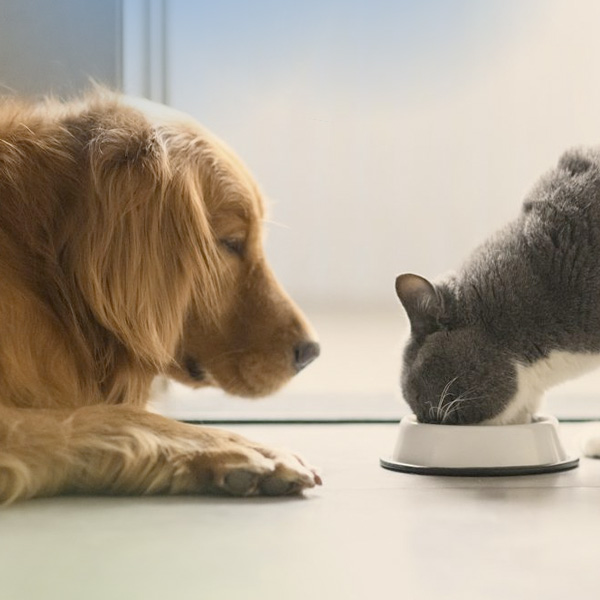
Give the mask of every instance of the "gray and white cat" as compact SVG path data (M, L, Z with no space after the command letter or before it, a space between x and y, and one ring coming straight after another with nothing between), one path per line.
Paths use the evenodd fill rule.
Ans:
M402 379L403 394L420 421L453 424L503 424L527 422L538 407L544 392L549 387L600 365L600 150L572 150L562 156L557 167L544 176L526 199L519 217L477 249L457 273L434 284L417 275L403 274L396 279L396 290L410 320L411 335L404 352ZM600 454L600 439L595 447ZM587 452L596 453L592 446Z

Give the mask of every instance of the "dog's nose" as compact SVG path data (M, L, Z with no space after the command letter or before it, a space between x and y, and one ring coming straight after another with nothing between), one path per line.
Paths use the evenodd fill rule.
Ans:
M319 356L320 352L320 347L318 343L311 341L298 343L298 345L294 348L294 365L297 372L299 372Z

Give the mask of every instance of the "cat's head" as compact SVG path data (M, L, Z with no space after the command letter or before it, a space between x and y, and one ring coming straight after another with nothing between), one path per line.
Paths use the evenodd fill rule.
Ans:
M428 423L460 424L489 423L524 420L524 416L513 410L518 395L516 366L510 356L498 346L488 327L476 318L466 315L450 285L435 285L418 275L404 274L396 279L396 290L410 320L411 336L405 348L401 382L404 397L419 420Z

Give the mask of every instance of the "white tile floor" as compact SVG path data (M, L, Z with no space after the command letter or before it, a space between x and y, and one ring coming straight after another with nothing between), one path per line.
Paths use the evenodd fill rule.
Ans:
M600 461L583 459L578 470L552 475L491 479L434 478L389 472L379 468L378 457L392 450L396 425L230 425L232 429L264 442L294 448L323 468L325 485L301 498L274 499L180 498L65 498L36 500L0 510L0 600L142 600L167 599L237 600L364 599L385 598L462 600L600 598L599 537L600 528ZM323 356L275 399L247 405L256 407L256 415L276 410L282 415L336 412L346 403L354 415L368 413L367 404L375 397L379 414L395 414L400 349L405 323L400 313L337 313L310 315L323 341ZM600 372L558 389L552 396L571 395L575 416L593 402L600 387ZM178 402L163 401L162 409L183 410L186 416L218 407L218 399L201 392ZM571 423L561 425L566 446L574 452L591 426ZM240 405L231 402L227 408L237 410ZM323 410L328 398L336 400Z
M323 467L325 486L300 498L274 499L183 498L67 498L35 500L0 511L0 599L5 600L94 600L200 598L206 600L269 599L367 599L378 598L492 600L599 598L600 572L598 565L598 533L600 529L600 461L583 459L578 469L560 474L496 479L436 478L385 471L378 466L378 456L392 448L396 427L392 425L249 425L230 427L246 435L276 445L293 447ZM589 431L588 424L562 424L562 436L571 452Z

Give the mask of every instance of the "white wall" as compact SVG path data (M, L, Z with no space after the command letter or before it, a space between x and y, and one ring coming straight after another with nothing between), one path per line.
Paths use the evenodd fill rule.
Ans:
M332 0L293 2L227 0L209 5L188 0L167 0L167 90L170 103L191 113L231 144L249 164L272 202L271 218L280 225L269 225L268 251L275 269L291 293L303 304L395 306L393 280L400 271L417 271L432 276L456 266L469 249L518 211L523 195L541 173L552 165L565 147L600 142L600 71L596 64L600 51L600 3L590 0L487 0L439 0L403 2Z
M427 0L306 0L302 2L275 0L223 0L213 3L184 0L4 0L0 13L0 84L21 93L71 92L85 86L90 76L110 85L119 85L121 8L140 6L166 17L164 40L146 39L147 55L152 58L158 42L165 42L164 96L170 103L191 113L230 143L249 164L271 201L267 251L280 278L302 305L396 306L392 283L396 274L409 269L432 276L454 267L474 245L517 212L524 194L541 172L550 167L565 147L600 142L600 71L595 64L600 51L600 4L595 0Z
M121 66L120 45L121 0L0 0L0 93L11 93L41 95L50 93L61 94L72 94L88 86L90 78L112 87L119 87Z

